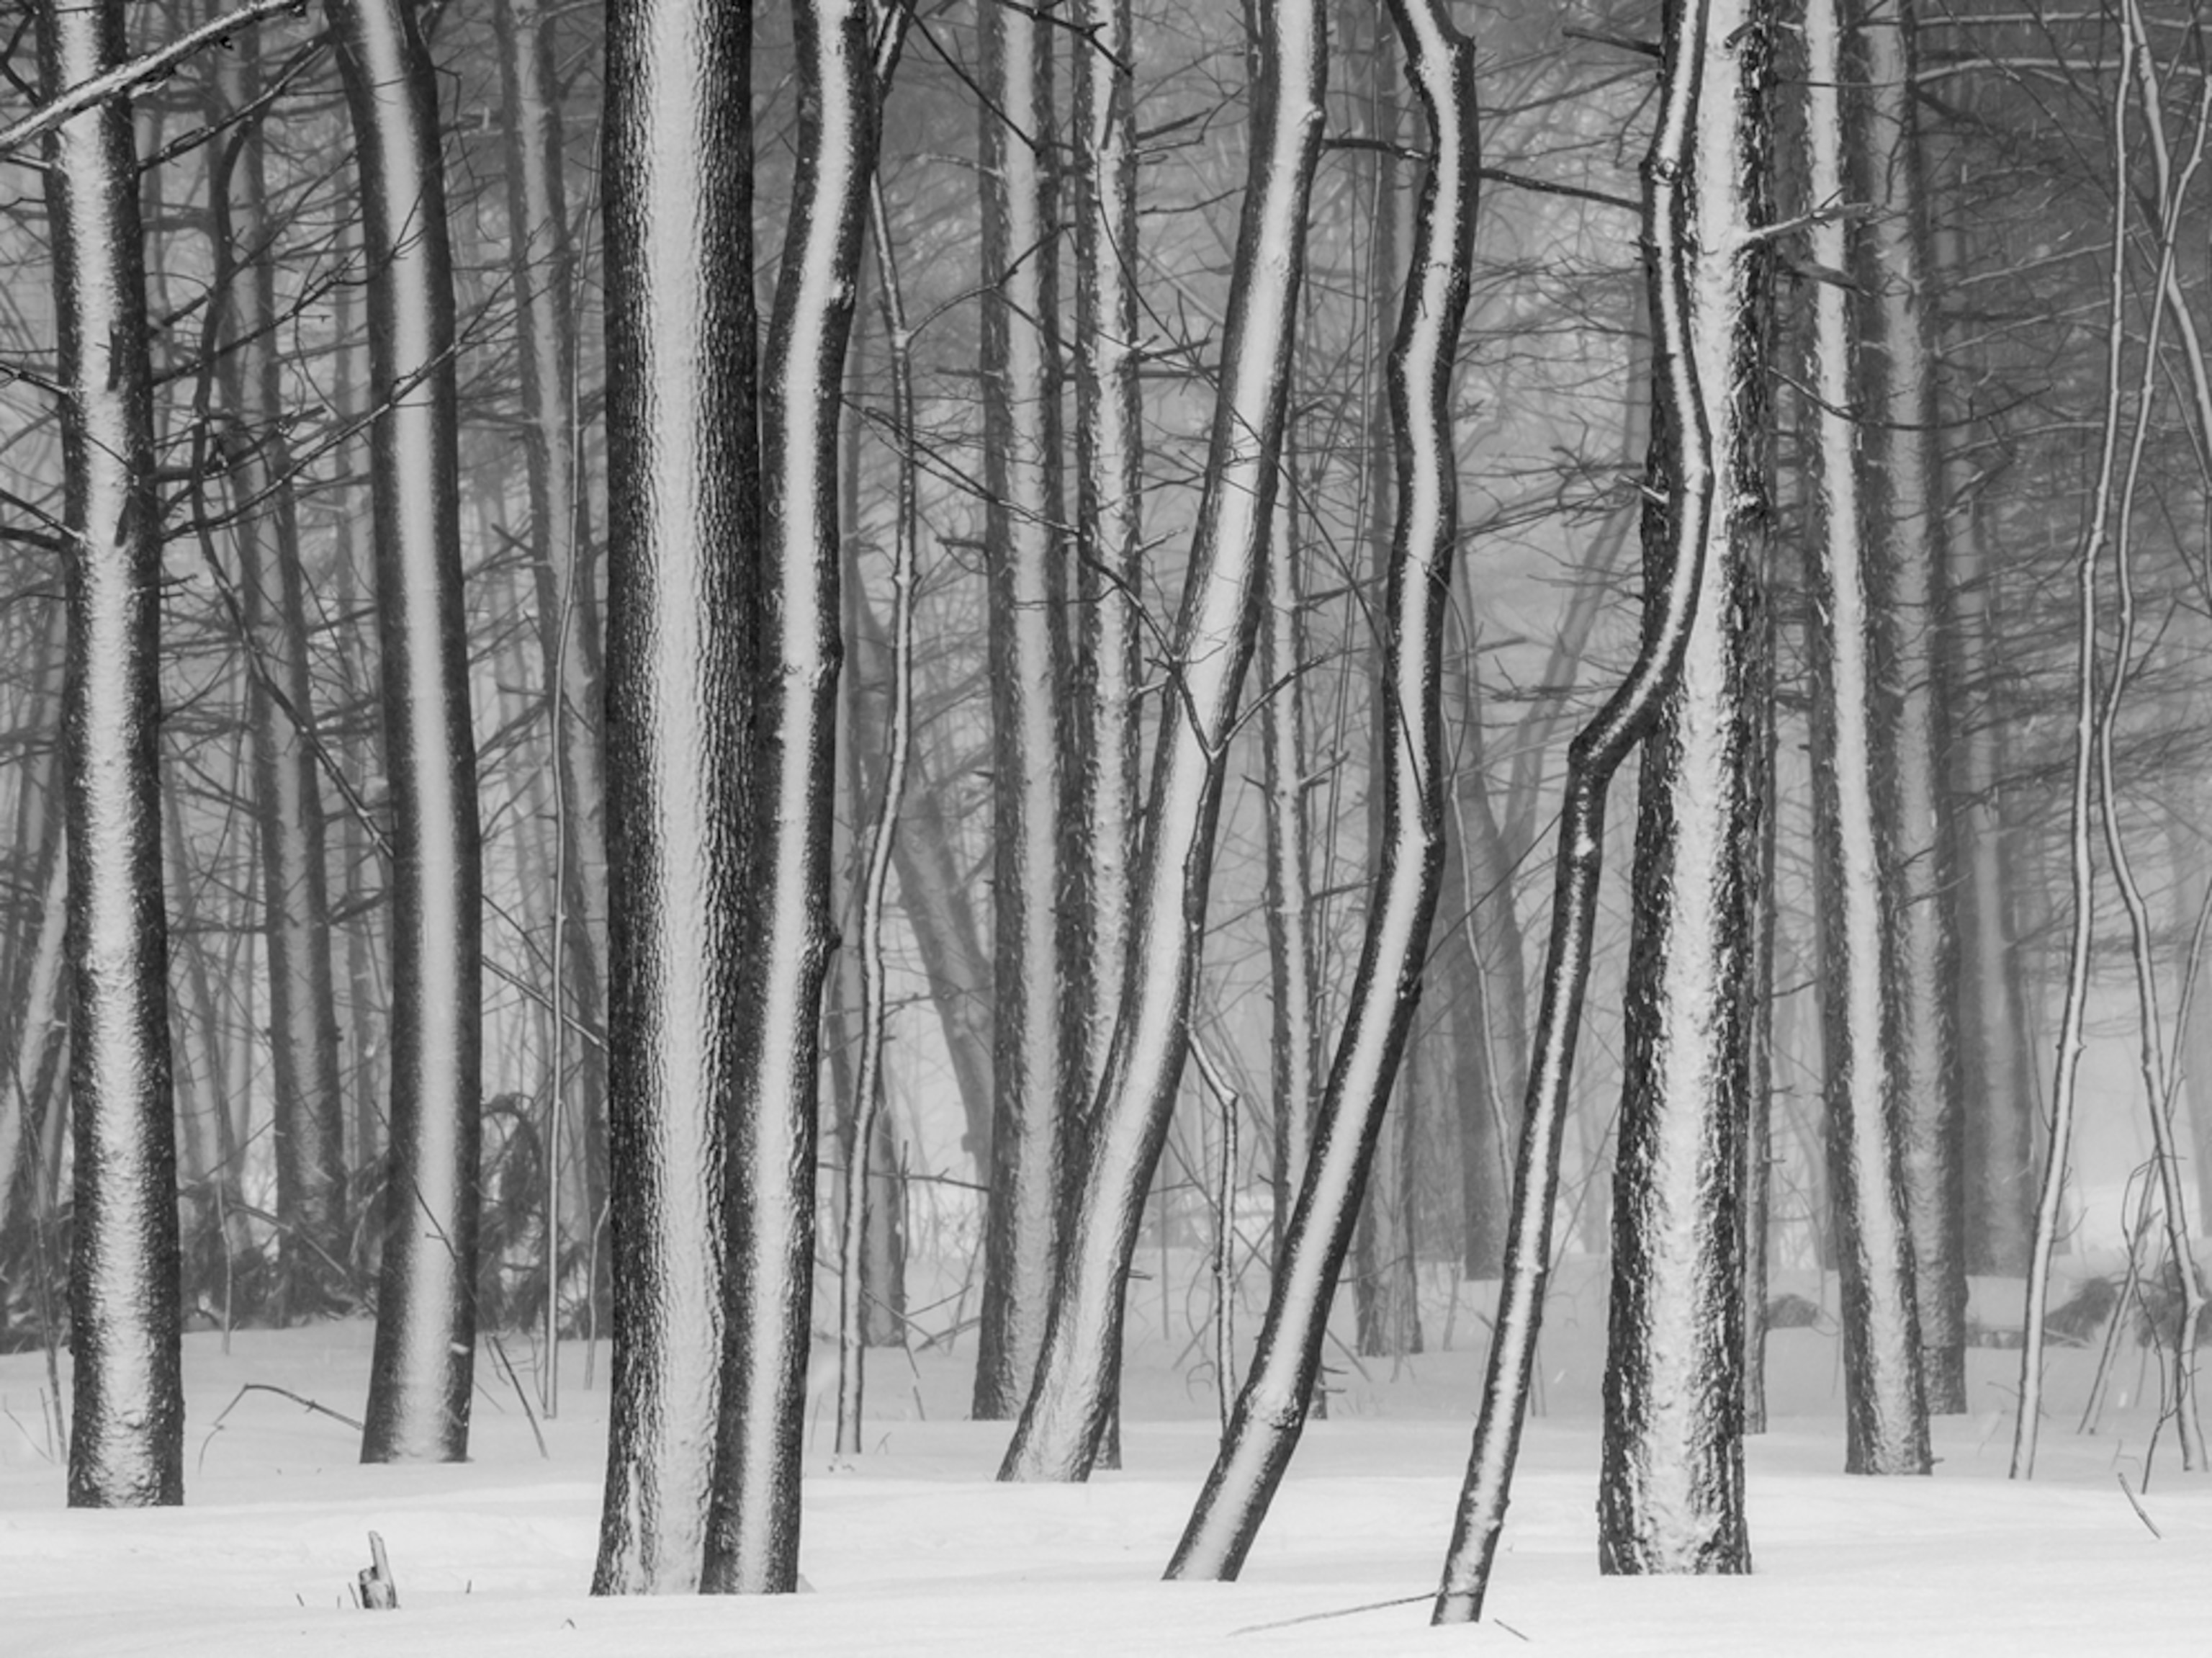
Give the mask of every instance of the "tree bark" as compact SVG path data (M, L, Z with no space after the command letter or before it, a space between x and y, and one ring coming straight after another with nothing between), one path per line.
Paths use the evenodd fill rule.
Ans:
M878 87L870 53L867 0L799 0L793 9L800 116L791 212L760 381L763 603L755 614L754 752L747 806L747 966L738 983L737 1088L729 1109L723 1392L702 1587L718 1593L787 1593L797 1588L805 1379L810 1354L820 998L831 940L830 897L839 661L838 393L859 283L869 182L874 172ZM729 165L710 149L696 164Z
M1201 948L1225 754L1255 639L1259 581L1278 479L1307 206L1321 137L1326 40L1317 0L1284 0L1255 14L1253 137L1208 460L1181 613L1174 632L1138 878L1127 990L1091 1125L1085 1175L1036 1379L1000 1470L1000 1478L1084 1478L1091 1469L1115 1395L1126 1281L1147 1190L1170 1124L1188 1042L1187 1018Z
M1047 142L1055 125L1051 27L1024 9L993 4L980 9L984 96L981 131L982 329L986 564L993 732L994 898L995 978L993 1127L973 1418L1000 1421L1013 1416L1033 1373L1057 1276L1071 1131L1087 1076L1082 1054L1081 936L1071 844L1071 737L1060 446L1055 203Z
M1454 27L1444 0L1399 0L1391 6L1431 132L1431 157L1419 202L1412 264L1388 370L1398 502L1389 560L1377 756L1384 765L1382 834L1360 961L1317 1121L1310 1161L1285 1240L1255 1356L1212 1467L1166 1575L1235 1578L1296 1448L1316 1378L1331 1307L1385 1121L1393 1084L1415 1018L1443 859L1442 648L1457 526L1456 472L1449 400L1452 371L1472 270L1479 158L1474 44Z
M453 293L433 76L413 11L396 0L325 0L355 130L368 256L373 419L371 472L386 757L392 808L391 1144L384 1203L378 1321L362 1446L363 1461L465 1459L473 1380L481 1044L480 837L467 669L459 537Z
M1914 9L1911 0L1866 0L1854 21L1864 88L1857 137L1860 198L1874 208L1861 241L1864 393L1868 543L1882 614L1875 641L1890 787L1883 795L1894 875L1887 971L1891 984L1901 1170L1911 1242L1924 1390L1930 1411L1964 1411L1966 1308L1962 1118L1953 989L1958 969L1949 794L1940 781L1949 759L1948 710L1941 675L1948 631L1927 236L1915 87Z
M756 416L750 99L750 9L688 0L619 0L609 7L602 201L606 227L609 497L607 685L610 879L609 1106L613 1338L608 1463L593 1594L694 1592L703 1581L724 1366L725 1159L750 1010L739 981L751 964L745 899L752 638L761 532Z
M1898 1074L1892 1070L1888 939L1890 831L1896 820L1880 798L1885 782L1874 634L1879 624L1860 496L1860 427L1854 418L1857 343L1850 294L1832 281L1816 284L1810 375L1817 472L1811 507L1815 825L1824 965L1821 984L1829 1184L1842 1299L1849 1472L1927 1473L1930 1466L1912 1255L1899 1168ZM1806 24L1811 201L1845 198L1839 88L1844 72L1843 20L1833 0L1812 0ZM1831 218L1811 228L1812 258L1826 270L1851 268L1845 225Z
M1719 505L1705 529L1705 570L1681 673L1643 751L1613 1221L1613 1276L1599 1508L1601 1570L1610 1573L1743 1573L1752 1564L1742 1499L1742 1160L1753 1071L1763 806L1759 750L1765 628L1762 586L1768 483L1767 106L1775 16L1759 0L1706 0L1695 54L1668 71L1696 76L1688 325L1700 401L1694 407L1655 398L1656 450L1663 466L1669 426L1697 424L1711 458ZM1646 582L1660 582L1677 548L1647 539Z
M75 1177L70 1295L74 1409L66 1485L71 1508L178 1504L183 1500L179 1252L157 768L161 533L154 476L151 379L131 106L119 96L58 125L45 142L46 205L53 237L64 499L68 623L62 770L66 803L67 934ZM34 9L40 73L50 95L122 62L125 51L120 0L81 7L42 2Z

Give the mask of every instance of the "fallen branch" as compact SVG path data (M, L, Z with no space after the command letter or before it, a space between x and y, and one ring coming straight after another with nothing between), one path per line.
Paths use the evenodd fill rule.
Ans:
M2128 1484L2123 1471L2115 1470L2116 1481L2135 1513L2154 1538L2162 1540L2162 1533L2146 1511Z
M250 1382L241 1386L238 1392L215 1420L200 1451L198 1466L204 1468L205 1456L214 1437L222 1430L228 1416L247 1393L257 1391L272 1393L290 1399L309 1411L330 1417L358 1432L362 1431L364 1424L360 1421L284 1387L272 1384Z

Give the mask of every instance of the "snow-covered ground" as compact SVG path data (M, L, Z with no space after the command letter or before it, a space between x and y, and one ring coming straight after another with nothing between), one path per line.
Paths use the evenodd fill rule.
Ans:
M1472 1311L1458 1313L1451 1350L1360 1373L1339 1352L1335 1417L1311 1427L1240 1583L1165 1585L1158 1580L1212 1452L1212 1387L1180 1342L1141 1346L1132 1362L1125 1470L1080 1486L1000 1486L991 1480L1006 1429L963 1421L971 1350L872 1365L870 1453L834 1470L825 1429L810 1461L802 1564L812 1593L779 1599L610 1601L588 1598L605 1437L605 1392L583 1390L581 1350L565 1349L562 1407L542 1458L514 1391L485 1354L468 1466L361 1467L351 1429L246 1383L274 1384L357 1417L368 1367L363 1324L188 1338L187 1507L163 1511L70 1512L40 1429L40 1355L0 1357L0 1655L158 1654L172 1658L464 1653L473 1658L762 1654L1384 1654L1456 1651L1712 1655L2212 1654L2212 1480L2179 1474L2168 1434L2141 1502L2164 1536L2154 1538L2118 1485L2140 1489L2149 1421L2130 1344L2100 1434L2075 1433L2092 1356L2054 1355L2051 1417L2034 1483L2007 1481L2016 1353L1973 1352L1974 1415L1941 1421L1934 1478L1881 1481L1844 1477L1834 1338L1817 1329L1777 1332L1769 1362L1775 1430L1749 1443L1748 1500L1757 1574L1729 1580L1609 1580L1596 1574L1595 1501L1602 1300L1594 1274L1571 1262L1545 1344L1546 1411L1529 1429L1485 1624L1437 1632L1425 1625L1468 1448L1480 1360ZM349 1591L374 1529L386 1539L402 1603L396 1613L356 1611ZM1993 1323L2015 1292L1984 1284Z

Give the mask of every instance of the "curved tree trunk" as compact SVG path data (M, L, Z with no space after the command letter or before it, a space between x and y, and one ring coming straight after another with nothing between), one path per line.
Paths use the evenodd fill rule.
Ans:
M268 212L264 143L258 121L249 121L210 167L217 293L228 314L218 369L233 430L227 445L237 515L238 593L247 652L247 716L252 736L268 966L273 1137L280 1232L276 1309L280 1319L313 1314L339 1302L348 1286L331 1282L329 1262L343 1257L348 1230L343 1127L324 814L311 730L313 700L298 521L284 423L275 271L276 227ZM222 112L247 110L260 94L258 30L246 29L216 59Z
M739 1086L748 948L744 891L753 627L759 538L750 176L750 9L687 0L621 0L609 8L602 200L606 221L609 487L607 697L610 870L610 1139L613 1329L608 1463L593 1594L693 1592L702 1582L723 1373L726 1125Z
M1816 283L1812 356L1814 479L1811 575L1816 859L1821 920L1823 1043L1828 1176L1842 1300L1848 1472L1925 1474L1930 1466L1910 1234L1899 1171L1899 1119L1888 1011L1889 813L1886 811L1875 643L1878 618L1863 526L1857 424L1852 417L1857 348L1850 293L1833 280ZM1835 0L1812 0L1806 21L1810 197L1815 203L1844 199L1842 19ZM1809 231L1814 260L1831 271L1850 269L1849 236L1841 220L1825 219Z
M1257 591L1277 485L1310 186L1320 147L1326 40L1317 0L1285 0L1255 12L1258 57L1249 175L1205 485L1173 643L1138 879L1127 990L1089 1130L1085 1173L1036 1381L1000 1469L1000 1478L1083 1478L1090 1471L1111 1411L1119 1364L1126 1282L1148 1187L1170 1125L1188 1044L1187 1018L1201 949L1225 754L1255 639Z
M1284 1245L1255 1353L1215 1461L1166 1575L1234 1578L1237 1574L1300 1436L1318 1372L1329 1313L1385 1119L1394 1081L1413 1022L1443 865L1442 646L1457 524L1456 469L1449 402L1453 365L1468 298L1474 241L1479 157L1474 43L1454 28L1444 0L1400 0L1392 8L1432 136L1400 319L1389 366L1398 505L1389 561L1377 757L1386 765L1381 841L1360 963L1319 1115L1308 1170Z
M1765 262L1767 96L1776 17L1762 0L1707 0L1699 52L1669 70L1697 76L1689 321L1701 406L1657 405L1656 425L1694 422L1704 428L1721 504L1708 525L1704 576L1681 674L1643 751L1613 1229L1613 1274L1600 1496L1600 1570L1609 1573L1739 1573L1750 1570L1742 1471L1742 1144L1751 1106L1762 829L1759 692L1765 687L1764 539L1768 510L1768 326ZM1646 582L1659 582L1677 550L1647 541Z
M75 1413L69 1441L68 1503L74 1508L181 1503L183 1413L177 1284L179 1251L158 786L160 522L153 479L151 385L131 107L119 96L58 125L45 143L46 204L53 235L64 487L68 625L62 768L66 803L67 927L75 1184L70 1297ZM120 0L77 7L44 0L35 8L40 75L54 92L112 67L125 56Z
M1071 764L1060 442L1055 203L1048 143L1054 128L1052 27L1024 9L988 3L980 9L984 95L981 136L983 283L981 364L984 424L985 536L992 711L995 966L994 1112L973 1418L1010 1418L1033 1374L1057 1275L1073 1104L1084 1097L1078 910L1071 887Z
M799 1468L814 1272L814 1204L820 1001L831 937L830 908L839 637L838 393L860 277L868 190L876 162L878 79L870 58L867 0L798 0L793 10L800 117L792 210L760 378L762 603L754 615L753 751L746 807L746 960L738 987L737 1088L728 1113L727 1250L720 1424L702 1586L714 1592L781 1593L796 1589L800 1510ZM727 160L708 149L698 163L726 168Z
M470 712L459 539L453 298L433 75L412 9L398 0L325 0L356 134L368 256L372 394L371 476L387 773L391 780L392 867L390 1154L384 1203L378 1320L362 1449L364 1461L465 1458L473 1380L481 1040L480 858L474 742Z

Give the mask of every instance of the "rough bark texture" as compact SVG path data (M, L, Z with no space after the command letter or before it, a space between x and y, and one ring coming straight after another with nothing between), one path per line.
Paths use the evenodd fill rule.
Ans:
M298 521L284 424L273 242L276 229L268 215L264 149L258 124L246 125L211 166L212 231L227 342L218 366L229 424L224 448L240 514L235 528L236 585L249 659L247 717L252 735L270 997L270 1081L277 1210L287 1223L280 1234L278 1317L307 1315L332 1305L348 1287L331 1282L330 1262L344 1255L348 1229L343 1126L324 813L312 741L313 698ZM246 30L216 61L222 111L246 110L260 93L258 30Z
M1620 763L1647 733L1680 673L1702 585L1715 485L1704 422L1700 368L1692 345L1690 283L1694 254L1688 190L1698 65L1706 49L1703 7L1669 6L1658 119L1645 162L1644 215L1654 337L1655 401L1692 415L1668 424L1654 470L1665 494L1646 493L1646 538L1670 537L1671 556L1649 561L1664 577L1646 596L1640 649L1623 682L1570 745L1555 863L1552 928L1534 1039L1498 1315L1468 1467L1431 1617L1435 1624L1473 1622L1481 1615L1529 1400L1559 1186L1559 1164L1582 1003L1588 988L1609 784Z
M1072 1108L1085 1095L1070 856L1070 719L1060 448L1055 203L1044 137L1054 129L1052 27L1021 9L988 4L978 13L982 51L981 201L985 542L993 728L994 899L996 977L994 1116L973 1417L982 1421L1012 1417L1033 1374L1057 1274Z
M131 105L119 97L60 124L45 143L46 199L53 235L64 488L68 624L62 766L67 817L67 935L75 1176L70 1334L74 1375L67 1489L72 1508L180 1503L184 1418L177 1288L179 1254L157 779L160 521L153 478L151 381ZM110 0L86 7L41 3L34 11L40 74L52 91L94 76L124 58L123 6Z
M1930 1468L1913 1271L1899 1161L1899 1106L1889 1056L1892 1028L1887 948L1892 812L1886 810L1874 638L1878 622L1863 528L1858 424L1853 418L1857 345L1849 294L1832 283L1817 283L1809 380L1814 388L1813 447L1818 457L1812 536L1814 808L1823 972L1821 980L1829 1186L1842 1301L1849 1472L1923 1474ZM1842 21L1832 0L1812 0L1806 23L1811 199L1839 199L1844 179L1841 138ZM1850 268L1845 225L1829 220L1810 231L1814 259L1831 270Z
M392 860L390 1150L384 1201L378 1320L362 1447L363 1460L466 1458L476 1329L474 1299L481 1081L480 832L467 671L459 536L453 293L432 71L412 10L393 0L326 0L356 136L368 257L372 395L371 479Z
M1284 1246L1255 1355L1211 1472L1167 1576L1235 1578L1296 1447L1318 1372L1328 1317L1385 1119L1392 1088L1413 1022L1443 863L1442 646L1458 517L1449 398L1452 365L1467 304L1474 241L1479 158L1474 42L1455 31L1443 0L1402 0L1392 7L1429 121L1433 154L1419 199L1412 267L1388 369L1398 507L1387 566L1383 677L1378 697L1383 808L1368 921L1340 1039L1318 1114L1310 1161Z
M1775 18L1760 0L1706 0L1697 57L1668 71L1696 75L1689 320L1701 405L1655 399L1656 458L1665 466L1669 424L1702 425L1717 483L1683 672L1643 751L1613 1222L1613 1276L1599 1508L1601 1570L1618 1573L1747 1572L1751 1559L1743 1508L1741 1160L1752 1070L1762 809L1758 692L1764 688L1763 546L1767 513L1767 294L1761 235L1771 216L1765 197L1767 100ZM1647 540L1646 582L1660 581L1677 549L1658 537Z
M1127 987L1090 1130L1085 1174L1035 1383L1000 1472L1002 1478L1081 1478L1089 1472L1110 1413L1120 1352L1126 1281L1148 1186L1167 1132L1186 1052L1188 1006L1200 959L1225 756L1256 629L1256 597L1277 483L1308 201L1320 143L1325 61L1323 23L1316 0L1285 0L1255 14L1253 137L1207 466L1181 612L1173 633L1136 894Z
M722 1384L725 1116L738 1088L748 938L744 900L752 593L759 534L750 180L750 10L678 0L617 0L609 9L603 206L606 226L610 535L606 722L610 780L610 1137L613 1328L608 1465L593 1593L689 1593L702 1583Z
M1947 859L1954 842L1942 771L1948 761L1946 698L1941 679L1948 616L1925 211L1914 86L1913 9L1910 0L1865 0L1856 21L1863 93L1855 196L1875 207L1859 245L1865 314L1862 405L1876 416L1863 426L1869 485L1865 519L1882 612L1875 663L1885 710L1893 895L1887 972L1893 985L1894 1082L1900 1111L1900 1164L1912 1245L1924 1388L1931 1411L1964 1411L1966 1289L1963 1209L1963 1126L1953 991L1957 973L1956 888Z
M738 1083L728 1112L727 1265L720 1431L702 1586L715 1592L785 1593L797 1588L804 1411L812 1295L819 1012L829 948L839 632L838 396L859 282L868 187L875 165L878 85L871 61L866 0L800 0L793 12L799 119L791 214L761 369L762 604L755 619L755 743L748 808L748 963L740 981ZM728 165L709 149L700 165Z

